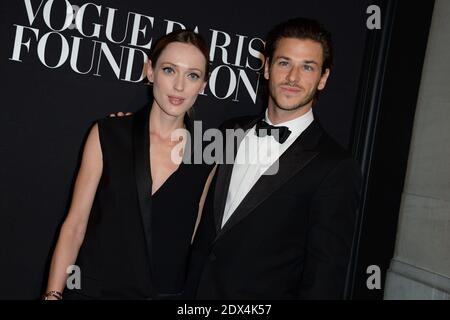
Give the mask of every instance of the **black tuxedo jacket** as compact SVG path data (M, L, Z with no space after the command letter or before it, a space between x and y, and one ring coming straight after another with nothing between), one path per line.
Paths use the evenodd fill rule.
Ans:
M356 162L335 142L324 131L315 119L279 159L279 169L276 175L262 175L221 229L221 224L233 167L232 163L219 165L206 199L202 217L193 244L187 286L187 296L202 299L342 299L351 250L360 190L360 169ZM231 127L248 130L259 120L261 115L251 121L247 118L236 119Z

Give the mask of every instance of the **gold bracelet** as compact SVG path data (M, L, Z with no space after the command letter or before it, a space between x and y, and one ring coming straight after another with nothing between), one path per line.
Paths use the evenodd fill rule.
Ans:
M48 300L48 298L52 296L53 297L54 297L58 300L62 300L62 293L58 291L49 291L43 295L43 300Z

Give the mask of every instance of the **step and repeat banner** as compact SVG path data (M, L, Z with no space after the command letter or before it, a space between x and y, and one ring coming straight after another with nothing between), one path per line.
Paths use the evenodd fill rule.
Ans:
M148 102L149 87L143 74L144 65L152 46L159 37L175 29L184 28L194 29L204 36L210 46L211 77L205 90L195 105L195 119L203 121L203 128L217 127L222 121L236 116L256 114L261 111L264 103L263 52L265 35L276 23L298 16L318 19L332 32L334 44L335 67L314 111L327 131L346 148L349 144L367 33L367 11L370 1L353 0L337 1L328 0L244 1L209 1L93 0L1 0L0 9L0 210L0 298L34 299L38 297L45 282L45 275L58 229L66 214L84 139L91 123L115 111L135 111Z

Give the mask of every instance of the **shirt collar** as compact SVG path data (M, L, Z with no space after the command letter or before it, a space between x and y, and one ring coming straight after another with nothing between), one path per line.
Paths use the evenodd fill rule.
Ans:
M314 116L311 108L308 112L303 115L291 120L281 123L280 123L275 126L284 126L288 127L291 132L291 136L298 136L313 122L314 118ZM268 109L266 109L265 114L265 120L268 124L273 125L273 123L269 120L268 113Z

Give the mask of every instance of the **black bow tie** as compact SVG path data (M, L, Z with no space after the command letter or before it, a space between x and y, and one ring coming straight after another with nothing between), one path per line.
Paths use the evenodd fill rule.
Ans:
M276 141L280 143L284 143L291 133L291 132L288 127L284 126L273 126L269 124L263 120L261 120L256 124L256 128L255 132L258 137L263 137L267 135L270 135L274 137ZM275 133L278 132L278 134Z

